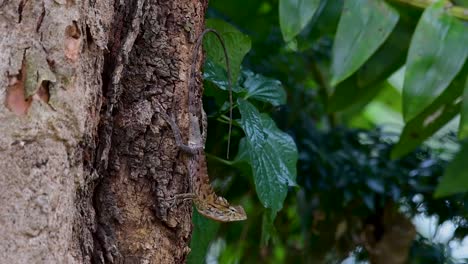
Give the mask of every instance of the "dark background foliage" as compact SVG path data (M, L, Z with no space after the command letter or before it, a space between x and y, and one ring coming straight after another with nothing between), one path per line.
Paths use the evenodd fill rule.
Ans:
M278 10L278 1L212 0L206 18L223 20L250 38L252 47L243 60L241 72L234 88L234 97L238 100L254 97L249 102L255 111L271 116L280 130L285 131L294 140L298 154L296 186L292 177L284 184L287 195L280 211L266 205L271 197L263 198L255 169L255 158L248 146L254 144L247 132L250 120L246 118L246 109L241 101L236 101L234 117L232 160L224 160L227 131L226 119L222 118L227 112L226 72L210 64L213 60L208 54L205 66L205 109L210 115L207 148L210 174L217 189L232 201L237 201L245 206L249 219L245 222L220 225L194 214L195 227L190 258L191 263L200 263L206 256L218 259L219 263L338 263L352 253L359 259L372 261L372 254L369 250L390 233L388 224L408 227L409 220L416 216L437 216L438 225L450 220L456 227L453 239L462 240L468 233L466 194L454 194L435 199L434 195L450 161L456 154L459 144L454 130L437 134L429 145L421 143L452 118L448 118L431 132L421 131L421 127L407 125L404 130L416 138L416 143L410 142L390 125L378 121L385 118L377 113L371 118L365 115L370 103L377 102L401 115L402 109L401 96L386 79L405 64L411 40L422 13L422 8L390 1L400 17L393 30L383 44L362 66L343 81L332 87L329 82L333 74L330 70L336 31L342 13L343 1L321 1L313 17L293 41L286 43L281 32ZM448 245L417 234L410 237L411 247L408 263L467 263L453 258ZM275 86L278 79L286 92L286 101L282 102L282 92L260 98L253 96L260 86ZM461 70L460 79L466 78L466 72ZM402 241L389 241L387 247ZM209 43L204 49L213 48Z

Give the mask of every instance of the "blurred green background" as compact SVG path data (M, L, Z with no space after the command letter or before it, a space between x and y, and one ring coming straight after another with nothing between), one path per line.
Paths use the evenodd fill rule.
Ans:
M217 29L222 35L228 51L233 82L234 114L230 159L225 159L228 130L228 74L221 46L214 36L207 36L204 41L206 56L204 71L205 88L204 107L210 119L206 149L211 180L217 191L234 204L242 204L248 215L247 221L222 224L206 219L194 212L194 226L189 263L358 263L468 263L468 226L467 215L468 168L463 164L468 158L468 145L465 140L468 129L468 79L468 1L454 1L312 0L308 1L292 0L210 0L205 27Z

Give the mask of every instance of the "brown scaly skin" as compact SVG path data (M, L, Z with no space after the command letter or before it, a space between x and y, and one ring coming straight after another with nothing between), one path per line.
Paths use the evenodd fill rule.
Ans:
M204 147L206 140L207 122L206 115L201 104L197 104L194 100L193 87L196 81L195 67L202 41L204 35L210 32L214 33L220 42L223 48L228 72L229 84L230 118L232 121L232 85L230 77L230 71L229 62L225 45L223 40L219 33L212 29L205 29L199 37L193 54L192 65L189 80L189 116L190 120L189 131L189 139L187 145L183 144L180 130L176 123L174 118L169 117L161 106L159 106L161 115L171 127L173 131L176 143L180 149L189 155L187 162L190 184L190 193L184 194L180 194L169 200L186 199L192 199L199 213L204 216L217 221L224 222L239 221L246 220L247 216L242 206L231 206L226 199L216 194L211 186L208 174L206 162L206 157L204 151ZM196 112L200 111L201 117L201 122ZM198 111L195 105L201 105ZM231 130L231 123L229 129L229 137ZM229 141L228 143L228 154L229 152ZM200 131L200 123L202 128Z
M222 222L242 221L248 218L242 206L231 206L227 200L215 193L210 183L207 170L206 159L203 148L206 138L205 133L201 134L197 115L190 114L190 125L189 144L186 145L181 142L181 134L179 129L174 120L161 110L160 114L169 124L174 133L176 143L180 149L188 154L187 169L188 169L191 189L191 193L184 194L180 194L169 200L185 199L192 199L199 213L204 216L211 219ZM206 122L202 122L203 131L206 131ZM206 115L202 109L202 115Z
M188 167L189 165L189 176L192 181L192 190L195 194L194 203L199 213L204 216L217 221L224 222L241 221L247 219L247 216L242 206L231 206L226 199L216 194L211 186L207 169L206 158L203 149L199 148L198 149L198 153L189 158ZM196 116L191 116L191 124L190 131L194 130L194 135L198 135L200 132ZM206 139L206 123L205 112L201 108L203 122L202 123L204 133L200 136L203 147ZM195 144L194 149L198 147ZM192 137L192 132L189 136Z

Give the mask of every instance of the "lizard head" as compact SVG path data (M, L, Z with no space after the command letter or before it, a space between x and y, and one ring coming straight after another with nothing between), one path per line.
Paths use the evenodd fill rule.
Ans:
M242 221L247 219L247 216L243 207L239 205L235 206L229 206L229 221Z
M243 207L239 205L235 206L230 205L223 197L217 197L216 202L212 203L208 205L201 204L200 201L195 202L198 212L202 215L213 220L221 222L229 222L246 220L247 216Z

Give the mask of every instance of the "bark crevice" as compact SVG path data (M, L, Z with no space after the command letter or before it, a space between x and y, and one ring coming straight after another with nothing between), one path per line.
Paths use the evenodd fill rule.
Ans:
M184 26L188 19L195 19L196 31L201 33L203 26L203 19L206 3L186 1L147 1L142 5L140 0L132 10L117 10L114 36L120 36L125 31L125 38L112 38L106 65L113 65L112 74L105 78L106 110L102 111L102 125L97 157L100 179L94 204L97 215L97 226L94 234L95 242L100 244L95 246L95 259L101 261L129 262L134 261L148 261L152 263L182 263L188 254L191 229L191 204L187 203L177 208L170 208L167 199L177 193L182 193L189 189L185 165L180 162L179 152L175 146L171 130L157 112L156 102L167 107L167 111L174 111L181 120L181 126L187 128L187 99L188 95L187 80L190 67L193 44L189 39Z

